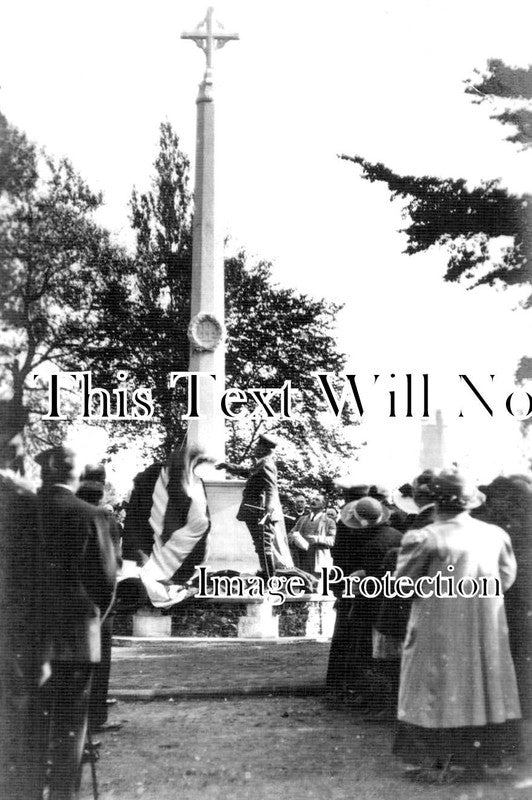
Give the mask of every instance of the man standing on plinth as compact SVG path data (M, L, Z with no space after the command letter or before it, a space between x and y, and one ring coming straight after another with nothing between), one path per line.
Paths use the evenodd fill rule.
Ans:
M233 474L247 478L243 491L242 500L236 519L245 522L251 535L264 577L268 579L279 569L292 569L294 565L289 548L282 509L279 497L277 483L277 469L273 455L278 441L270 434L261 434L254 451L254 463L250 470L224 461L217 465L217 469L224 469Z

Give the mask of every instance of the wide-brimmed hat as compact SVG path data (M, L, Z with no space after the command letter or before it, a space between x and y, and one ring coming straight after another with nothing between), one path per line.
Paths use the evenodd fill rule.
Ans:
M435 476L433 484L434 500L438 506L458 506L466 510L470 510L476 508L484 503L486 498L471 478L453 470L454 471L442 471L439 475Z
M361 483L348 476L335 478L333 483L335 487L341 490L346 501L354 501L359 499L368 495L370 485Z
M487 501L491 501L499 496L502 496L518 503L521 498L532 496L532 483L530 476L522 474L514 474L507 476L498 476L489 484L479 486L478 488L486 497Z
M391 502L400 510L409 515L419 513L419 507L414 500L413 495L413 487L411 483L406 483L392 491Z
M370 497L363 497L361 499L348 503L341 509L340 518L343 523L347 527L354 529L360 529L379 524L388 521L390 517L390 510L377 500Z
M382 502L384 501L388 501L390 494L390 492L388 488L382 484L372 484L369 488L368 495Z

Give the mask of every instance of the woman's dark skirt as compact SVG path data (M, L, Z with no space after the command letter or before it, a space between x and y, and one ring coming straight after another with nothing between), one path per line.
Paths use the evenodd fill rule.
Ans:
M344 598L339 598L336 603L336 621L331 643L327 673L326 684L329 691L341 694L350 689L361 689L366 688L367 680L367 672L372 666L372 627L371 618L363 613L366 609L361 601Z
M490 724L483 726L448 728L424 728L406 723L398 723L393 748L393 753L407 763L416 765L429 761L441 766L449 762L468 768L476 768L484 765L497 766L504 756L516 754L520 746L520 720L510 720L501 724Z

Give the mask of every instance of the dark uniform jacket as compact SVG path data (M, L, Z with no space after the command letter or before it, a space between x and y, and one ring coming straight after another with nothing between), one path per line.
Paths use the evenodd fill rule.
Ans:
M114 599L116 575L116 560L115 547L112 539L110 517L103 511L78 498L65 486L56 485L41 492L42 521L50 589L50 602L49 625L53 646L53 659L61 661L100 662L100 625Z
M247 522L254 523L258 522L264 513L247 507L249 505L264 508L272 512L271 517L272 522L280 521L282 514L277 485L277 468L272 455L268 455L258 460L249 473L243 491L242 502L237 515L237 519Z

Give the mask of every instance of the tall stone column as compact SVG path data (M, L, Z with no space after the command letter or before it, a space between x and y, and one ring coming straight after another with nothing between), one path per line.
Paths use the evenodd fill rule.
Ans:
M192 280L191 293L191 320L189 328L190 350L189 371L207 373L216 378L204 378L201 383L200 419L188 421L188 440L190 445L197 445L221 459L225 456L225 439L224 420L215 400L225 387L224 316L224 273L223 254L215 223L215 115L213 85L213 52L231 40L238 39L238 34L225 33L219 23L215 31L213 24L213 8L209 7L205 18L192 33L183 33L181 38L193 40L206 55L206 67L197 100L196 158L194 200Z
M444 433L445 427L441 410L437 410L435 423L425 423L422 427L420 460L419 465L421 471L428 469L437 471L444 468L446 459Z
M197 445L223 460L225 453L225 441L224 420L216 398L224 388L225 381L224 322L224 276L223 253L215 225L215 139L214 134L215 114L211 75L206 73L197 98L197 119L192 268L190 342L189 371L207 373L217 378L202 378L200 389L200 419L188 421L188 440L190 445Z
M226 33L219 24L213 25L213 9L209 7L205 18L192 33L183 33L181 38L193 40L206 55L206 68L197 99L196 161L195 175L191 303L189 371L206 373L217 377L201 379L199 417L188 421L188 444L198 446L222 460L225 454L225 428L223 415L216 399L225 387L224 269L222 245L216 229L215 164L215 114L213 90L213 53L228 41L240 38L235 34ZM207 566L213 571L230 568L243 572L255 572L259 565L246 526L235 519L242 492L242 480L224 480L221 473L212 470L210 474L203 472L211 516L210 554Z

